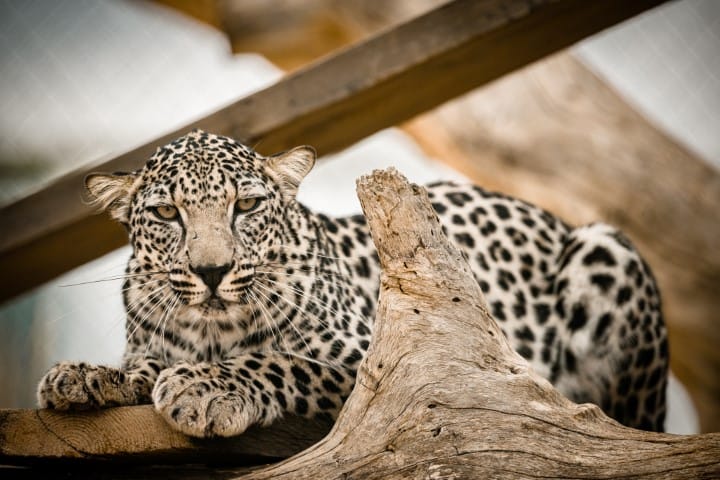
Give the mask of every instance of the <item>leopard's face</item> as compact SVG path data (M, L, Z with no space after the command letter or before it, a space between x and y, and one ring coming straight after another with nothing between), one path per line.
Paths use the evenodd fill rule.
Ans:
M143 271L168 272L169 286L185 305L194 306L205 304L210 308L222 308L225 303L237 303L242 301L244 292L253 279L254 269L278 235L278 223L269 220L279 216L284 206L277 184L258 170L258 161L248 160L221 163L213 159L196 159L191 150L170 165L160 162L142 172L142 181L131 207L129 219L130 233L137 263Z
M298 184L314 163L314 152L307 148L299 148L278 156L266 158L230 139L196 131L158 150L140 171L126 175L94 175L87 179L88 189L116 218L126 225L133 250L128 269L126 302L130 305L150 297L156 303L180 312L190 321L196 318L223 320L229 316L236 317L250 302L246 293L254 280L257 266L268 263L268 254L288 235L283 230L288 222L278 221L296 206L294 198Z

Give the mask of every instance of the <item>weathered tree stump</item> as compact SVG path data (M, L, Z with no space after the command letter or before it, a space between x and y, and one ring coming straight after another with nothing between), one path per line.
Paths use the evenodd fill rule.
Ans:
M384 269L372 344L358 375L356 385L331 432L323 440L295 457L242 478L326 478L535 478L539 476L596 478L639 477L662 478L717 478L720 474L720 434L681 436L645 432L624 427L603 414L597 406L573 404L530 368L526 361L513 351L489 313L483 296L462 256L446 239L423 189L407 183L406 179L391 169L358 180L358 192Z
M428 155L442 160L485 188L521 198L562 216L569 224L576 225L602 221L622 229L653 269L661 292L669 339L671 368L692 396L703 432L720 432L720 331L716 317L720 306L720 251L716 245L720 233L720 171L687 150L637 112L606 83L566 51L546 59L413 120L405 127Z

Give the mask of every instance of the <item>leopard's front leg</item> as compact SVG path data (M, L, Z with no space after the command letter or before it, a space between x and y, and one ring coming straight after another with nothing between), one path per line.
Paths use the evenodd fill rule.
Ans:
M61 362L51 367L41 380L37 392L38 403L41 408L49 408L61 410L80 410L113 406L142 404L151 402L151 390L159 373L165 365L157 359L126 357L121 368L91 365L84 362Z
M183 362L161 372L152 394L155 407L172 426L186 434L199 437L230 436L242 433L250 426L256 424L267 425L287 412L310 417L319 415L335 417L352 388L354 381L354 372L339 368L324 367L309 361L272 353L251 353L216 363L191 364Z

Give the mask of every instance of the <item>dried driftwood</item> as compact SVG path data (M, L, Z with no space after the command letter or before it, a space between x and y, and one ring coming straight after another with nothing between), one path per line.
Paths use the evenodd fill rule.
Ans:
M614 90L567 52L548 58L415 119L406 127L426 153L458 169L479 185L527 200L543 207L576 225L600 221L615 225L628 235L652 268L663 296L663 309L669 335L671 368L692 395L703 432L720 431L720 330L717 326L717 313L720 308L720 250L716 247L720 236L720 172L663 133L629 105Z
M513 351L489 313L483 296L461 254L447 242L424 191L391 170L360 179L357 189L383 265L382 286L372 344L358 375L357 384L328 437L297 456L242 478L361 478L396 479L419 478L526 478L549 477L616 478L629 476L655 478L717 478L720 474L720 434L681 436L645 432L621 426L592 404L577 405L565 398Z

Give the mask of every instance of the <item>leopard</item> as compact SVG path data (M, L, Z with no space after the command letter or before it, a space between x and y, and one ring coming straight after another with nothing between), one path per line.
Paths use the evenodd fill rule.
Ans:
M370 345L381 277L380 264L366 220L361 214L335 218L309 209L296 199L299 187L316 162L315 149L306 145L267 157L231 137L194 130L156 150L141 168L130 172L88 174L85 180L86 195L101 209L125 227L132 250L125 271L122 292L126 312L124 353L119 366L62 361L52 366L37 385L39 407L60 410L81 410L149 403L174 429L194 437L230 437L291 415L333 422L353 388L357 372ZM426 186L427 195L449 240L463 253L487 302L488 310L515 351L567 398L579 403L592 402L621 424L646 430L663 431L669 356L658 286L648 265L624 233L602 222L574 227L545 210L520 199L460 182L437 182Z

